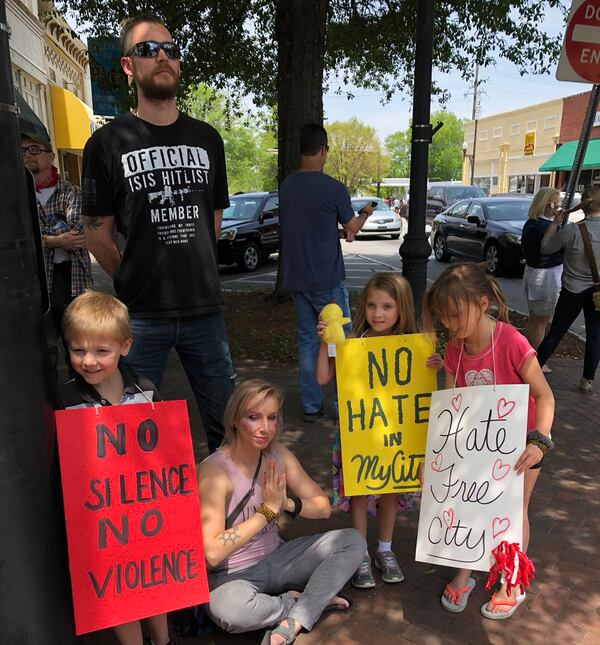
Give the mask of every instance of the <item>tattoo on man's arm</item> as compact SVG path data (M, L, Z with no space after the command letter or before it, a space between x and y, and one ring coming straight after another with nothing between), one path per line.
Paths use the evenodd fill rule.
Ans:
M83 216L83 221L85 228L92 229L99 229L102 225L102 218L98 216Z
M225 546L230 543L233 545L242 537L238 533L237 527L224 531L218 538L223 544Z

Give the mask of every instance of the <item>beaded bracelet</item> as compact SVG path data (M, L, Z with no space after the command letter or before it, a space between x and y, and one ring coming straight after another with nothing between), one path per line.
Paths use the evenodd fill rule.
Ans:
M546 457L549 452L549 448L544 444L540 441L535 439L532 439L527 441L527 445L531 444L536 446L542 451L543 457Z
M266 519L268 524L273 523L277 525L277 521L279 517L279 514L270 509L264 502L261 506L256 509L256 512L262 514Z

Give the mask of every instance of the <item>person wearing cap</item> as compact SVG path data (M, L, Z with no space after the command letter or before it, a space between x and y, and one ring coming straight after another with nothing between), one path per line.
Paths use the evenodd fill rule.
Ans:
M81 194L78 187L62 178L54 164L54 155L49 138L38 133L21 132L21 148L24 164L34 177L40 228L42 238L47 281L50 298L50 310L45 317L49 363L52 378L56 381L61 336L60 332L62 319L65 309L76 296L93 287L90 257L85 245L81 216ZM63 341L67 363L68 353Z

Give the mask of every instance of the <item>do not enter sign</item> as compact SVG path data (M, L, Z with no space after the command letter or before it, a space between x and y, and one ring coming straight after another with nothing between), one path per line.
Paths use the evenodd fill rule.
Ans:
M572 5L566 30L565 37L556 76L558 80L592 83L600 83L600 0L574 0Z

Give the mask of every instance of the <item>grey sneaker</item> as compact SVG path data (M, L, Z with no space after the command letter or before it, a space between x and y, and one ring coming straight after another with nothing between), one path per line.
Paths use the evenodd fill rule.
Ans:
M371 560L369 557L365 557L358 569L351 578L351 585L357 588L362 589L372 588L375 587L375 582L372 571Z
M378 551L375 555L375 565L381 572L381 578L386 583L392 584L401 582L404 580L404 576L398 564L395 554L391 551L380 552Z
M593 387L593 381L582 377L580 380L579 388L582 393L588 393L592 391Z

